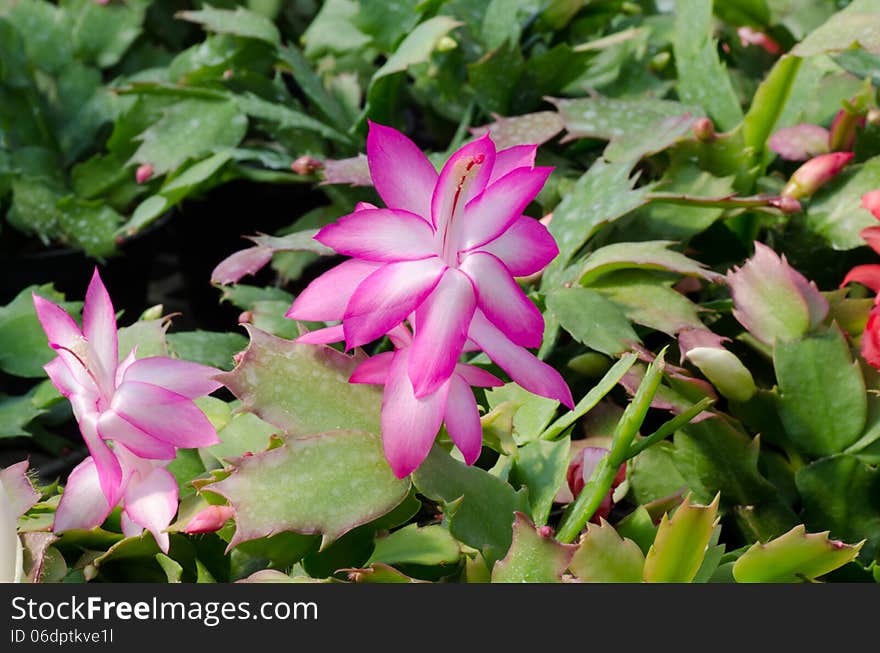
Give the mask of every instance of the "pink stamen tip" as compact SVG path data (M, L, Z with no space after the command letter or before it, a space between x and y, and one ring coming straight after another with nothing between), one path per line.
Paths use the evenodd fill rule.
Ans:
M473 156L473 164L478 165L482 164L485 160L485 156L483 153L479 153Z

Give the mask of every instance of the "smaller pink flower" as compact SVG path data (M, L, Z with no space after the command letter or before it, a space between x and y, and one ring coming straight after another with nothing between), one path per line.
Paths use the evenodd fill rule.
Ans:
M230 519L234 517L234 510L230 506L220 505L210 505L195 515L190 521L184 531L186 534L196 534L214 532L220 529Z

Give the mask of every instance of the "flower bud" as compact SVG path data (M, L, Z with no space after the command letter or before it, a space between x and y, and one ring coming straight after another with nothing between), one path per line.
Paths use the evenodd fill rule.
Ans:
M214 532L222 528L225 523L234 516L234 511L230 506L216 505L210 505L195 515L190 521L184 531L186 534L194 534Z
M744 48L753 45L761 48L770 54L775 55L779 54L783 51L781 46L771 37L764 33L747 26L742 26L737 29L737 35L739 36L741 44Z
M148 164L143 164L137 168L136 173L136 182L139 184L145 183L147 181L153 176L154 169L151 164L147 163Z
M772 207L777 208L785 214L797 213L802 210L802 206L798 200L791 197L784 196L780 197L775 197L768 200L768 205Z
M714 140L716 134L714 124L710 118L706 117L702 117L695 122L692 128L695 138L701 142L710 142Z
M755 382L750 372L734 354L724 348L704 347L697 347L687 352L686 358L699 369L708 380L713 384L720 394L730 400L740 402L748 401L756 392Z
M781 192L781 196L797 199L813 195L817 190L837 175L855 155L851 152L833 152L817 156L804 163L792 176Z
M291 165L292 171L299 175L306 176L313 174L324 167L322 162L319 160L307 155L303 155L296 159Z

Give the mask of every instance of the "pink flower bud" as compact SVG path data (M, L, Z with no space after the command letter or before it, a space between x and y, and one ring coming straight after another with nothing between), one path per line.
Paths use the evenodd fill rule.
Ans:
M230 506L215 505L211 505L199 512L191 519L184 532L188 534L194 534L214 532L218 530L230 519L234 517L234 511Z
M837 175L855 155L851 152L833 152L812 158L795 171L782 191L780 196L798 199L813 195L817 190Z
M232 69L227 69L223 72L222 77L227 80L232 78L234 74L234 73Z
M607 449L600 447L585 447L582 451L577 453L570 463L567 473L567 483L574 499L576 499L595 470L601 459L608 453ZM612 483L612 487L590 520L597 524L600 518L607 518L613 505L613 490L626 480L626 464L624 463L618 470Z
M836 115L830 128L829 147L831 151L851 151L855 141L857 128L863 128L865 124L865 116L860 114L851 112L846 109L841 109Z
M144 183L150 179L153 175L154 169L151 164L147 163L148 164L143 164L137 168L136 173L136 180L138 184Z
M238 320L238 324L247 324L253 322L253 313L250 311L244 311L239 315Z
M747 26L742 26L737 29L737 34L743 47L747 47L753 45L761 48L770 54L775 55L780 54L783 50L781 46L770 36L762 32L757 31Z
M291 165L292 172L304 176L311 175L324 167L321 161L307 155L303 155L296 159Z
M880 190L875 190L864 194L861 198L861 206L869 211L878 219L880 219Z
M802 210L802 206L798 200L791 197L784 196L782 197L775 197L768 200L768 205L772 207L777 208L785 214L789 214L798 212Z
M693 132L696 139L701 142L710 142L715 139L716 132L714 124L711 119L707 117L704 117L697 120L692 127Z

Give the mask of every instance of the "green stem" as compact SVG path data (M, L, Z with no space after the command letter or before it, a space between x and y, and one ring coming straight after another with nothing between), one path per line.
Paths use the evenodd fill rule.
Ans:
M563 415L556 420L542 432L538 439L549 440L555 439L581 417L594 408L602 398L610 392L636 361L636 354L627 354L612 366L601 379L578 403L574 409Z
M632 445L627 456L627 460L631 459L649 447L671 435L681 428L689 423L695 417L714 404L715 400L710 397L706 397L689 408L665 423L653 433Z
M576 500L569 508L564 518L557 537L558 542L572 543L597 509L611 488L614 479L621 464L626 461L633 441L644 420L653 399L659 388L665 366L665 348L649 367L635 395L618 422L613 437L610 451L599 463Z

